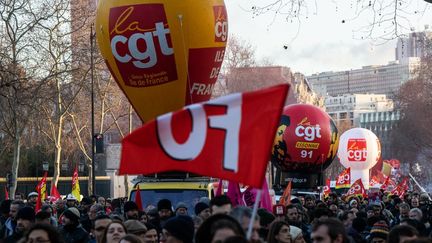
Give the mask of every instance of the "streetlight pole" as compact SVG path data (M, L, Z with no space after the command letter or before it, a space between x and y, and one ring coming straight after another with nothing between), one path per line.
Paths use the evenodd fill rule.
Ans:
M91 80L91 131L92 129L91 137L92 141L91 154L92 158L91 165L91 176L89 176L89 180L88 183L92 183L92 191L88 193L90 193L94 195L96 194L95 185L95 136L94 138L95 132L94 111L94 66L93 59L94 39L93 28L93 24L91 25L90 38L90 58Z

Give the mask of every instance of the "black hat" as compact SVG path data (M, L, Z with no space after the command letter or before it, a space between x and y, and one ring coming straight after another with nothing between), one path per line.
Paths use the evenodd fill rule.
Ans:
M191 243L193 242L194 232L194 224L192 218L188 216L180 215L179 216L173 217L166 221L165 225L163 228L167 230L171 235L180 240L184 243Z
M21 219L28 220L33 222L35 219L35 212L33 208L31 207L25 207L21 209L17 212L16 220Z
M170 200L166 199L162 199L158 202L157 207L158 211L161 211L163 209L167 209L172 210L172 205Z
M200 202L196 204L195 207L195 215L199 215L202 211L210 207L205 203L201 202Z
M70 207L72 208L68 208L63 214L64 216L73 221L79 221L80 217L80 213L78 209L74 207Z
M127 201L126 203L125 201L124 208L124 212L126 213L133 210L139 210L137 204L135 202L131 201Z

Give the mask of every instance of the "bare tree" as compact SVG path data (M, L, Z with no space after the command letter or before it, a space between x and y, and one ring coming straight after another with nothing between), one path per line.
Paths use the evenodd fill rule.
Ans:
M359 39L369 39L375 42L380 43L400 37L411 31L413 25L410 20L411 17L421 18L427 15L430 11L426 2L422 2L406 0L376 0L338 1L296 0L271 0L255 4L251 3L249 6L250 11L254 16L265 15L271 15L272 19L269 24L271 25L276 20L278 16L283 16L288 23L293 23L297 25L296 37L301 30L301 23L318 14L320 10L319 5L323 3L334 7L334 11L345 14L346 17L340 21L344 24L352 23L356 26L353 28L354 38Z
M71 38L73 31L77 31L78 28L70 29L71 22L69 14L70 5L68 1L58 1L58 4L53 6L57 14L50 19L51 20L41 24L43 30L40 34L40 38L46 40L38 47L48 55L47 60L58 75L53 76L48 84L49 90L49 99L41 105L40 109L46 117L45 127L40 128L43 133L48 137L55 149L53 184L56 186L60 175L60 165L62 154L62 143L64 136L64 130L65 120L70 109L77 99L79 94L83 88L89 69L85 69L82 76L78 75L73 75L74 71L72 53L72 45ZM73 78L73 76L78 77L80 78Z
M43 92L42 92L46 84L54 77L61 75L61 71L57 70L48 59L46 53L39 48L47 42L40 35L45 29L44 25L49 22L58 13L56 7L60 1L42 1L16 0L14 1L2 0L0 2L1 33L0 38L0 63L2 80L0 85L2 86L0 93L1 99L0 118L2 122L2 129L13 141L13 153L12 172L13 184L10 190L10 193L13 199L16 188L16 182L20 160L22 140L23 135L28 128L28 124L35 112L37 107L44 101Z

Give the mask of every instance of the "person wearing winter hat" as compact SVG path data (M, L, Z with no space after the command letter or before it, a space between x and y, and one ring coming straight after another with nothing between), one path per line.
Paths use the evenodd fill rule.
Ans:
M157 207L157 208L159 216L161 222L161 226L163 226L166 221L171 217L173 216L172 207L171 201L167 199L162 199L158 202Z
M369 238L370 242L379 242L383 243L387 242L387 238L389 233L389 227L385 221L378 221L378 222L374 224L370 231L370 233Z
M132 201L128 201L124 204L123 208L125 216L125 219L128 220L133 219L138 220L139 218L139 209L136 203Z
M194 231L194 224L192 218L188 216L181 215L177 216L168 219L163 227L161 236L160 241L162 243L168 242L189 243L193 243Z
M179 202L176 206L175 210L175 214L178 216L179 215L188 215L188 211L186 210L188 210L187 205L183 202Z
M195 205L195 215L199 217L204 221L211 216L209 207L206 203L200 202Z
M35 213L33 208L29 206L28 206L21 208L18 212L16 216L17 224L15 231L11 236L7 237L4 241L5 243L12 242L17 242L23 237L25 232L32 226L35 220Z
M74 207L73 207L66 209L63 215L63 225L59 230L62 236L63 236L66 243L78 243L87 242L89 239L89 235L87 231L83 228L79 221L80 219L80 213L78 209Z
M142 241L145 239L145 235L147 231L147 227L138 220L128 220L124 222L124 224L126 227L127 231L129 234L133 234L139 237Z
M291 238L293 243L302 243L306 242L303 236L302 231L301 229L295 226L290 225L289 227L290 231Z

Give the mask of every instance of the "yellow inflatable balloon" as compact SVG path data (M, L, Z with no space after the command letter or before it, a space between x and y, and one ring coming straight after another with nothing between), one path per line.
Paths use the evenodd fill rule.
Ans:
M144 123L162 114L179 109L184 105L209 100L220 69L224 55L228 34L227 13L223 0L123 0L99 0L96 19L96 31L98 43L103 56L111 73L137 112Z

